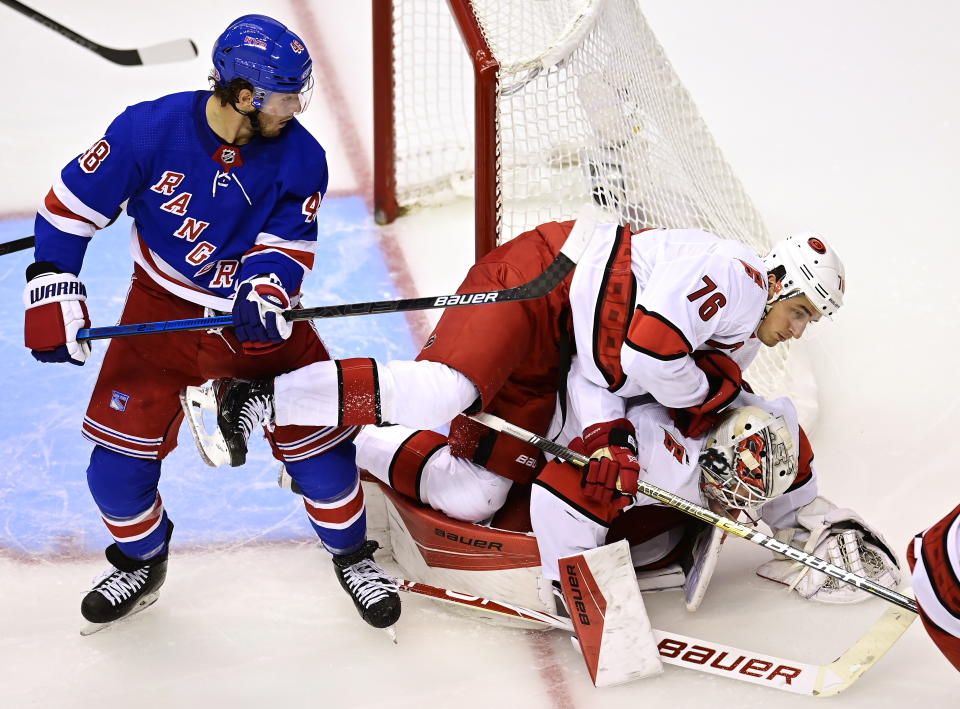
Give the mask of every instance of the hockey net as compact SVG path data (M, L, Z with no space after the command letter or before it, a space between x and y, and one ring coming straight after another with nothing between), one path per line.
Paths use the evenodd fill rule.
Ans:
M374 3L375 199L378 222L387 223L409 208L442 204L459 197L473 197L477 255L543 222L574 218L585 201L595 200L635 227L698 227L751 246L761 256L771 243L762 219L713 140L693 102L645 20L635 0L394 0ZM764 349L751 368L750 381L763 394L785 393L786 346Z

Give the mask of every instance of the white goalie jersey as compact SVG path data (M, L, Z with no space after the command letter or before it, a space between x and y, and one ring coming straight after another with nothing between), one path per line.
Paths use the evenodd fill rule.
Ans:
M759 256L743 244L697 229L652 229L630 234L625 227L599 226L572 279L570 296L578 358L569 378L571 404L578 408L578 418L586 423L610 420L624 416L626 398L649 394L662 404L675 409L700 404L708 392L707 378L688 355L697 350L714 349L726 353L744 370L754 359L761 344L754 334L762 318L767 298L766 271Z

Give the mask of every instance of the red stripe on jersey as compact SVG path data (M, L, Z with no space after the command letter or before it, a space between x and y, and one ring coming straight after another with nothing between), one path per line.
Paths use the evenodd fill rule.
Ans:
M122 449L130 455L142 454L146 456L156 457L162 445L162 441L157 443L142 443L130 440L130 438L112 434L103 427L95 427L85 420L82 425L82 431L88 439Z
M332 428L321 435L303 435L317 429L315 427L295 426L284 426L267 433L269 439L274 446L274 452L280 456L285 462L293 462L317 455L339 444L352 439L359 430L353 427Z
M631 268L631 233L627 227L620 226L601 283L594 319L593 347L595 364L605 379L609 390L614 391L622 386L626 379L621 366L620 353L629 323L636 292L636 284Z
M419 487L423 469L427 461L441 448L448 444L446 437L439 433L427 430L415 432L405 440L395 453L388 467L388 478L390 486L398 492L405 496L422 502L419 493Z
M146 516L131 522L121 522L109 519L105 516L101 515L104 523L115 540L119 542L131 541L135 538L141 538L155 529L159 524L163 514L163 506L162 501L158 492L153 506L146 512Z
M948 552L951 536L955 539L958 532L957 525L960 525L960 505L922 534L921 552L924 564L932 586L943 607L953 616L960 619L960 569L953 568Z
M693 349L683 333L674 324L658 313L646 310L642 305L638 305L629 326L625 344L635 350L661 360L672 360L681 358L691 353Z
M344 500L338 505L333 507L317 507L304 497L304 506L312 521L322 527L342 526L359 514L364 509L364 498L362 486L358 485L356 494Z
M54 215L79 221L93 226L99 228L94 223L70 210L57 196L54 191L50 189L44 201L45 207Z
M340 419L338 426L381 424L380 396L377 371L375 360L371 358L349 358L336 361L338 381L340 408Z
M248 256L259 251L269 250L274 251L278 251L292 259L309 271L313 269L316 254L296 249L285 248L273 245L255 245L246 252L245 256Z
M195 285L187 281L182 281L171 277L164 272L157 264L153 257L153 254L143 240L138 231L137 235L139 248L142 256L152 270L148 275L154 280L157 278L162 278L179 287L183 288L207 295L211 295L211 292Z

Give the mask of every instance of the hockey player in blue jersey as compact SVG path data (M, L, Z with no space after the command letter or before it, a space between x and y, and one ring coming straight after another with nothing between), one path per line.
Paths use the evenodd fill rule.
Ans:
M105 552L112 567L85 597L80 607L91 632L152 604L165 577L172 525L158 490L162 459L175 447L182 416L179 393L187 386L225 377L260 379L330 358L319 337L308 321L286 322L281 312L298 305L301 282L314 264L317 235L317 211L328 185L325 151L294 117L307 107L313 84L310 55L303 41L279 22L261 15L246 15L233 22L215 42L211 91L181 92L129 107L114 120L102 138L63 169L37 214L35 262L27 269L25 343L38 361L83 364L91 352L89 344L76 341L77 330L90 325L80 273L88 241L124 204L133 221L130 239L134 271L121 323L200 317L214 313L232 313L236 326L215 332L157 334L111 341L83 422L83 433L94 445L87 473L90 492L114 541ZM367 622L380 628L394 624L400 615L396 584L372 561L376 543L367 541L363 497L354 458L353 427L280 426L265 432L276 456L301 487L310 522L332 556L338 578Z

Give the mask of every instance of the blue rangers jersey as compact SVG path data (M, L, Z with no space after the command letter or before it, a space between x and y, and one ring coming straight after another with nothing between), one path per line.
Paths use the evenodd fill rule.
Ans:
M317 141L293 118L276 138L255 137L243 146L226 144L207 124L205 109L211 91L177 93L127 108L111 124L104 137L64 168L39 210L36 220L36 261L49 261L64 271L79 274L89 239L118 213L123 201L132 219L131 252L134 259L163 289L192 302L222 311L231 311L235 289L242 280L261 273L277 274L288 293L295 296L305 275L313 266L317 234L316 213L329 183L325 153Z

